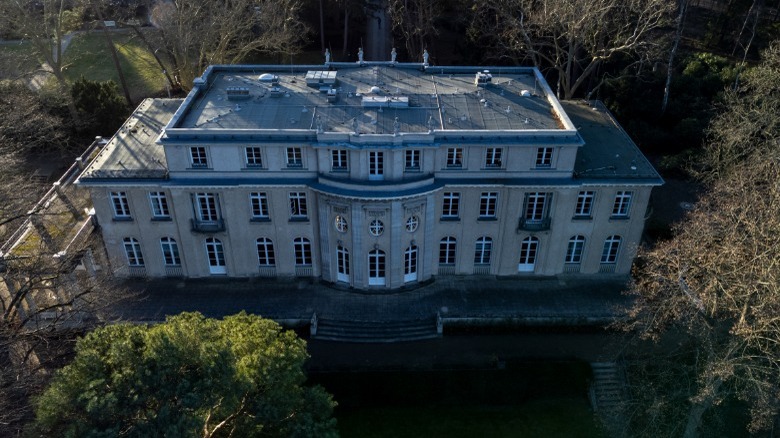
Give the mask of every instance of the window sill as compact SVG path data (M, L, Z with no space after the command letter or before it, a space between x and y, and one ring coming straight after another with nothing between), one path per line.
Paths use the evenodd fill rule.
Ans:
M270 223L271 221L270 217L252 217L251 219L250 217L250 222L261 223Z
M214 170L210 167L206 166L191 166L186 170L205 171L209 171Z
M291 217L289 220L289 222L303 223L307 223L309 222L309 218L307 217Z
M442 222L460 222L460 218L458 217L441 217L440 220Z
M573 216L572 219L574 221L589 221L593 220L593 217L591 216Z
M481 170L486 171L498 171L503 170L505 169L501 166L486 166L481 169Z
M282 169L285 170L308 170L302 165L287 165Z
M347 168L332 168L331 171L331 173L338 174L347 174L349 173L349 169Z
M133 222L134 220L133 218L128 216L129 217L113 217L113 221L116 222Z
M151 220L153 222L171 222L172 220L173 219L169 216L164 217L160 216L162 217L152 217Z
M626 221L630 220L630 216L610 216L609 220L612 221Z
M496 221L498 220L497 217L493 216L489 217L481 217L483 216L477 218L478 221Z
M247 165L240 170L245 171L263 171L267 170L267 168L262 166L257 166Z

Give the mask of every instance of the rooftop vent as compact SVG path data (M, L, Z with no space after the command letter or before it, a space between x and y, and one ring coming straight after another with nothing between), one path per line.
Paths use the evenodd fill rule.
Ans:
M489 71L490 70L485 70L482 72L477 72L475 76L475 80L474 81L475 85L485 85L492 82L492 76Z
M531 97L531 95L532 95L530 91L526 89L522 89L524 90L521 90L520 95L523 97Z
M371 96L362 96L362 108L380 108L384 107L397 108L409 108L409 98L404 96L381 96L371 95Z
M275 84L279 82L279 77L276 75L269 73L265 73L260 75L258 79L260 82L269 83Z
M314 87L318 88L324 85L335 85L337 81L337 71L308 71L305 76L307 86Z
M373 94L378 94L376 95L382 94L382 91L380 87L376 86L372 86L369 91Z
M227 98L230 100L245 100L251 98L250 93L248 88L244 87L227 87L226 90Z

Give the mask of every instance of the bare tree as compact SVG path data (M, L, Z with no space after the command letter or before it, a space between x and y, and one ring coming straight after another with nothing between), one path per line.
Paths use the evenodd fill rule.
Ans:
M620 55L626 55L641 59L655 48L662 28L667 25L675 4L673 0L500 0L495 2L476 2L479 32L495 33L493 40L499 44L500 55L520 59L527 59L541 69L553 69L557 74L557 88L559 97L570 100L602 64Z
M674 238L642 254L633 291L637 298L631 326L646 337L660 339L675 330L681 330L695 341L695 371L697 378L682 431L685 437L697 436L704 414L725 398L733 395L748 402L753 416L748 428L753 431L771 428L780 407L780 284L780 218L777 213L780 202L780 108L780 43L774 43L764 54L764 61L760 66L744 73L742 87L727 97L725 110L712 122L701 175L711 186L710 190L676 229Z
M393 29L398 32L403 39L409 56L413 59L417 59L426 48L430 38L437 35L438 31L435 25L435 21L440 15L443 5L440 0L388 0L388 12L393 24Z
M204 2L191 0L175 0L170 2L158 2L153 10L153 21L160 30L161 40L160 45L168 55L169 71L173 72L179 84L186 90L191 88L193 79L199 76L208 65L239 63L252 53L259 52L282 54L292 54L298 51L309 30L299 18L303 0L221 0Z

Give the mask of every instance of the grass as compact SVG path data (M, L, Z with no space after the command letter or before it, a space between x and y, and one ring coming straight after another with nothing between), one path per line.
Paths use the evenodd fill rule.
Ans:
M32 52L32 47L30 43L26 41L20 42L7 42L0 45L0 64L3 64L0 68L0 79L14 79L31 72L35 71L40 65L40 60Z
M159 94L164 88L165 84L163 75L153 56L137 38L134 34L127 32L112 32L112 37L131 96L136 102L143 98ZM93 32L75 36L65 54L65 59L68 64L65 74L69 81L76 81L82 76L90 80L101 81L112 80L122 87L103 33Z

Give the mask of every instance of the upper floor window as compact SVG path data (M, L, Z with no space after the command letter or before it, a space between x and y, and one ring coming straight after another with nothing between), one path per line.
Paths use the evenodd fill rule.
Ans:
M260 147L245 147L245 162L247 167L263 168L263 163L261 149Z
M459 214L459 203L460 193L448 192L443 194L442 214L442 218L458 218Z
M275 266L275 257L273 243L270 239L266 238L257 238L256 244L258 255L258 264L261 266Z
M581 191L578 193L577 202L575 208L574 217L590 217L592 214L592 208L595 195L595 192L591 191Z
M268 219L269 217L268 198L266 193L260 192L254 192L249 195L250 196L251 218L254 219Z
M439 264L451 265L455 265L456 249L456 238L449 236L444 238L440 240L440 245Z
M632 191L618 191L616 194L612 212L612 218L628 218L630 209L632 195Z
M128 199L125 192L110 192L110 197L114 215L114 219L126 220L131 218Z
M181 261L179 251L177 243L173 238L168 237L164 237L160 239L160 240L164 263L165 266L181 266Z
M369 233L373 236L377 237L383 234L384 229L384 225L382 221L377 219L370 221L369 228Z
M129 266L138 267L144 266L144 261L143 256L141 250L140 244L137 239L133 238L124 238L123 241L125 251L128 263Z
M496 192L483 192L481 195L480 201L479 218L496 218L496 209L498 193Z
M485 163L485 168L502 168L502 148L487 148L486 152Z
M565 263L570 264L577 264L581 263L582 257L585 241L585 237L580 235L570 237L568 244L567 250L565 258Z
M288 147L286 150L286 166L289 168L299 168L303 167L302 149L298 147Z
M212 193L194 193L195 212L198 220L205 222L216 222L219 218L218 204L217 195Z
M446 166L452 168L461 168L463 165L463 148L454 147L456 148L448 148L447 153L447 159Z
M377 151L369 151L369 179L375 180L379 180L383 179L383 169L384 165L383 160L383 152Z
M311 245L309 239L305 238L295 238L294 241L295 265L298 266L312 266L312 258Z
M525 207L524 218L528 221L536 222L541 221L547 216L548 200L553 194L533 192L525 194Z
M292 219L305 219L307 216L307 207L306 192L289 192L290 214Z
M152 217L156 219L165 219L170 218L170 215L167 198L165 192L158 192L150 192L149 195L151 206Z
M332 150L331 155L332 171L336 172L341 171L348 171L348 150Z
M205 147L198 146L196 147L190 147L190 162L192 168L208 168L208 160Z
M622 239L619 235L612 235L605 240L601 260L601 264L615 264L617 261L620 246Z
M345 217L341 216L342 215L337 215L334 219L334 225L337 231L344 233L349 230L348 229L348 223Z
M415 149L405 150L405 171L419 171L421 167L420 160L421 154L420 150Z
M552 165L552 161L553 147L542 147L537 149L536 164L536 168L550 168Z

